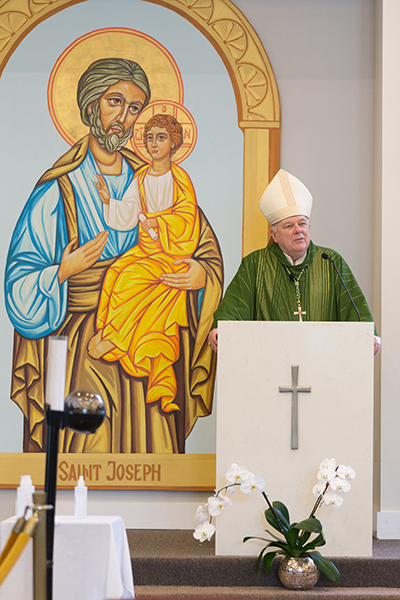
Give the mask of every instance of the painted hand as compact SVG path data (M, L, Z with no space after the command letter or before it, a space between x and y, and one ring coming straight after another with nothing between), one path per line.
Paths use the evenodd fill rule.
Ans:
M190 267L186 272L180 273L171 273L162 275L161 278L164 284L172 288L175 288L183 290L197 290L203 288L206 282L206 272L200 263L193 259L190 258L186 259L181 259L173 262L176 266L185 263Z
M208 342L210 346L214 352L217 352L218 346L218 330L219 329L215 328L210 331L210 332L208 336Z
M62 257L58 273L58 278L60 284L73 275L80 273L91 267L101 256L107 240L108 232L105 231L101 232L94 238L80 247L76 250L72 251L72 247L78 238L74 238L65 248Z
M99 193L100 198L103 203L107 205L109 204L110 197L107 185L105 180L103 176L99 174L96 174L98 182L94 182Z

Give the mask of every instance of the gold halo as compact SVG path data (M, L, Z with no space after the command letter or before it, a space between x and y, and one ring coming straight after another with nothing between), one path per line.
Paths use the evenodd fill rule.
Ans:
M133 137L128 141L135 153L148 163L152 162L151 161L144 142L144 125L148 122L150 118L157 114L167 114L171 115L182 125L183 131L183 142L181 146L172 156L171 160L178 164L187 158L191 153L196 145L197 137L197 129L195 121L190 112L182 104L167 100L163 101L151 102L146 107L140 114L135 124Z
M48 105L50 114L56 128L65 141L71 145L88 133L87 127L82 123L76 97L78 80L91 63L102 58L124 58L137 62L145 71L150 83L152 101L158 101L166 99L183 105L183 84L181 74L175 61L166 48L153 38L141 32L126 28L107 28L93 31L79 38L66 48L56 62L50 75L48 87Z

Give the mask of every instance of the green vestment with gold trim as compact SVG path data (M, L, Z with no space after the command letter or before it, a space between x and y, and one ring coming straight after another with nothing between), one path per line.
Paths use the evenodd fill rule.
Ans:
M253 320L298 321L295 285L290 274L299 279L300 301L304 321L358 321L358 316L331 262L321 257L325 251L336 265L358 309L362 321L374 321L366 300L353 274L344 259L336 252L330 249L317 246L310 242L307 254L302 264L294 267L290 264L277 243L256 251L243 258L239 270L230 284L218 309L214 314L214 328L221 320Z

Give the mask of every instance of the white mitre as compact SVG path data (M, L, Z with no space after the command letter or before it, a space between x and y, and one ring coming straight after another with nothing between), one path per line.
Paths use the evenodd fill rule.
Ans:
M298 179L289 173L281 169L271 181L262 195L260 203L260 208L271 226L286 218L294 216L303 215L310 217L312 206L312 195L303 183Z

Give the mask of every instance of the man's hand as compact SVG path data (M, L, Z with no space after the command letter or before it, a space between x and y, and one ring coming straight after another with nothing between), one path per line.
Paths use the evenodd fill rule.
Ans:
M381 346L381 338L378 336L374 336L374 356L378 354L380 352Z
M208 342L210 346L214 352L217 352L218 344L218 330L219 329L215 328L210 331L210 332L208 336Z
M107 185L105 180L103 176L99 174L96 174L98 182L94 182L99 193L100 198L103 203L107 205L109 205L110 197Z
M174 265L179 265L185 263L189 265L189 269L185 272L181 273L170 273L161 275L160 280L166 285L172 288L176 288L182 290L197 290L203 288L206 282L206 272L200 263L193 259L189 258L187 259L182 259L174 261Z
M58 273L59 284L62 284L65 280L74 275L84 271L89 268L100 258L106 243L108 235L108 232L103 231L97 235L97 236L74 251L71 250L77 238L74 238L65 248L63 253Z

